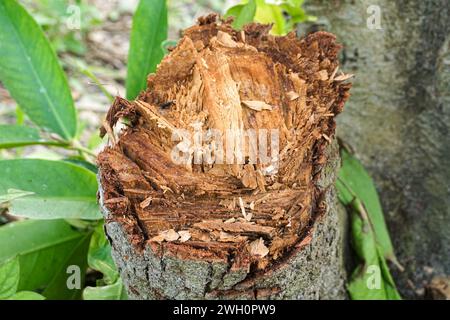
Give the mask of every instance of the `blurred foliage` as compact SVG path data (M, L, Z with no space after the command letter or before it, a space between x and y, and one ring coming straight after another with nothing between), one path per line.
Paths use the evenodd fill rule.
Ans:
M72 6L70 5L71 1L51 0L20 0L30 12L35 20L42 28L51 42L55 50L59 53L69 52L74 54L81 55L85 54L86 50L85 37L87 32L92 28L101 24L102 20L102 16L95 6L88 4L86 0L78 0L72 1ZM78 18L80 23L76 26Z
M234 27L240 29L243 25L252 21L265 24L273 24L271 31L272 34L277 35L284 35L293 30L296 26L299 23L311 21L316 21L315 17L307 15L302 8L303 0L284 0L279 1L259 0L243 0L241 3L228 9L224 17L233 16L235 17Z

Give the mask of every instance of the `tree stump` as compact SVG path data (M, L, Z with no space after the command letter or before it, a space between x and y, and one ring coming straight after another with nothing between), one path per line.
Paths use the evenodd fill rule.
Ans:
M111 144L98 156L100 191L100 201L106 220L105 230L112 246L112 252L131 299L308 299L345 298L342 229L339 222L334 186L339 160L337 148L333 140L336 115L340 113L349 94L350 84L344 82L349 77L338 73L337 55L340 48L333 35L323 32L314 33L300 40L293 33L283 37L269 35L270 26L250 24L241 31L234 30L230 23L211 15L199 19L198 24L186 30L178 44L148 78L146 90L133 102L117 98L108 113L100 134L110 136ZM128 120L118 139L114 133L114 127L121 117Z

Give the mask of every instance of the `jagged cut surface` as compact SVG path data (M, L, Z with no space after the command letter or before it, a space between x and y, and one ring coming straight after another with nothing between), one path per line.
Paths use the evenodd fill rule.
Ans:
M270 35L268 26L253 24L246 26L243 31L233 30L229 21L218 20L215 15L199 19L199 24L186 30L180 42L160 64L156 73L148 76L148 87L134 102L117 98L108 114L101 134L110 134L113 145L105 149L98 157L104 204L117 221L130 225L129 233L130 241L138 247L150 247L155 253L172 255L180 259L195 259L207 261L226 261L233 268L252 270L263 270L290 252L307 234L317 216L324 210L319 206L321 195L314 182L327 158L324 151L335 131L334 117L341 112L351 85L343 82L349 77L338 74L337 54L340 48L333 35L323 32L314 33L299 41L293 33L281 38ZM207 140L202 142L203 153L196 150L189 151L190 157L181 164L173 162L172 153L178 142L172 140L178 128L192 133L214 129L220 131L254 129L257 134L263 129L279 131L278 171L274 171L274 161L249 163L250 148L243 148L242 163L224 164L205 161ZM111 129L122 116L128 118L129 124L121 133L119 139L114 137ZM218 139L227 144L224 134ZM192 160L199 156L200 163Z

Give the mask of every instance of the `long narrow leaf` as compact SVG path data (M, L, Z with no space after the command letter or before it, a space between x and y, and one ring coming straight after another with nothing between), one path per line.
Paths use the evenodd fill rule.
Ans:
M70 140L75 136L77 127L76 114L70 90L65 75L49 42L36 22L16 0L1 0L0 5L0 80L32 121L44 129L58 134L66 140Z
M128 58L128 72L126 82L127 99L135 99L138 94L146 87L146 81L148 74L155 71L164 54L161 44L167 37L167 8L165 0L141 0L135 13L133 19L130 44L130 48Z
M0 161L0 196L9 196L14 189L14 194L18 194L17 190L22 191L24 196L12 198L9 202L9 212L14 215L38 219L89 219L94 220L102 218L96 202L97 183L95 173L85 168L63 161L55 161L31 159L20 159L16 160L6 160Z
M346 184L364 204L374 228L377 243L381 246L384 256L388 259L396 261L393 248L384 218L383 213L376 189L372 179L359 161L342 148L341 153L342 161L343 165L339 173L339 178L347 183Z
M376 190L370 177L358 160L345 151L341 149L342 165L336 185L340 202L347 207L351 223L352 245L356 255L359 259L359 264L351 276L348 286L348 291L352 299L360 300L375 299L401 299L396 288L385 259L394 257L393 251Z

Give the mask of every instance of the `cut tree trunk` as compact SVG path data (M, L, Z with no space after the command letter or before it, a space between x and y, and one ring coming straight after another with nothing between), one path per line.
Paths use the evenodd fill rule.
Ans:
M348 76L338 73L337 55L340 48L332 34L319 32L300 40L293 34L283 37L275 37L268 34L270 27L256 24L247 25L242 32L233 30L229 22L212 15L199 19L199 24L186 30L180 42L160 64L156 73L149 76L146 90L133 102L118 97L109 111L101 132L109 135L112 144L98 156L101 203L106 220L106 232L112 245L113 256L118 266L130 297L136 299L308 299L345 298L343 252L343 233L337 209L334 185L339 159L336 145L333 141L336 115L340 113L349 94ZM116 137L113 129L120 118L127 118L127 127Z

